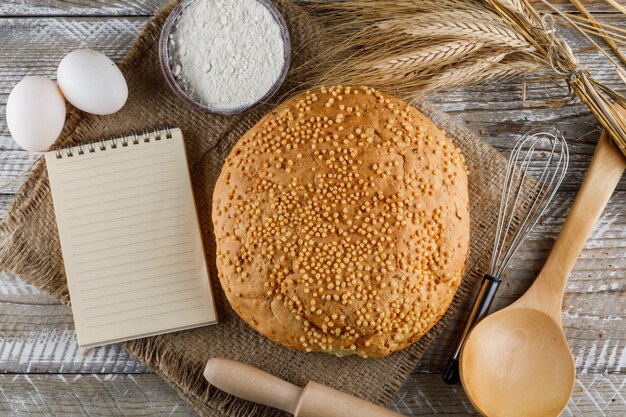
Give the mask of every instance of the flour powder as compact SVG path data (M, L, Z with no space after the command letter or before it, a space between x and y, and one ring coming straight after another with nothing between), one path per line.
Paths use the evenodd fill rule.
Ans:
M267 7L256 0L195 0L179 15L169 39L170 67L179 84L190 96L212 108L228 110L249 106L260 100L271 88L279 78L285 63L284 54L285 47L280 26Z

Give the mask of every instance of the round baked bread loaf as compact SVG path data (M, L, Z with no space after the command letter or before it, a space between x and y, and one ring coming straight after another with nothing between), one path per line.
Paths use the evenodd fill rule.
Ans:
M351 88L338 86L306 92L269 113L241 138L226 160L213 195L213 217L220 282L234 310L257 331L275 342L300 350L381 357L410 345L427 332L446 311L465 271L469 250L469 218L467 174L462 154L442 132L418 110L399 99L365 87Z

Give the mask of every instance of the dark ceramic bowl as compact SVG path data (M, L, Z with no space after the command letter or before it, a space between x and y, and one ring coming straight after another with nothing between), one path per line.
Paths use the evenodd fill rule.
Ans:
M161 32L159 42L159 59L162 72L169 86L174 92L179 97L187 104L196 109L210 113L228 116L238 114L254 107L260 103L265 102L275 94L285 80L290 65L291 57L291 45L290 36L284 18L270 0L256 0L268 9L280 27L284 45L284 64L279 77L270 89L257 102L244 106L236 108L224 109L214 108L196 100L181 87L173 75L170 65L169 44L168 40L177 19L187 6L196 1L204 1L202 0L184 0L173 9L166 21Z

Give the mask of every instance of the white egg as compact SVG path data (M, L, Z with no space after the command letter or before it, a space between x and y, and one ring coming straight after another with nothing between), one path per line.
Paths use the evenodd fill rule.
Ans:
M78 49L65 56L60 63L57 70L57 81L61 90L68 101L77 108L86 112L101 115L105 115L115 113L123 107L128 97L128 89L126 81L122 73L112 60L102 53L88 49Z
M60 135L64 125L66 114L65 99L54 82L44 76L29 76L20 81L13 89L8 97L6 109L6 119L9 130L15 141L23 148L30 151L42 151L48 149Z

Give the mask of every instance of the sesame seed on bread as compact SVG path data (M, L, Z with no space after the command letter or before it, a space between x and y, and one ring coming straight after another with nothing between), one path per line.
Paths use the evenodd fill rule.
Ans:
M264 117L239 140L226 161L214 190L212 215L217 246L217 264L220 282L233 309L258 332L278 343L299 350L382 357L414 343L432 327L446 311L463 276L469 253L469 218L468 179L463 156L443 132L415 108L401 100L366 87L354 88L337 86L309 91L293 98Z

